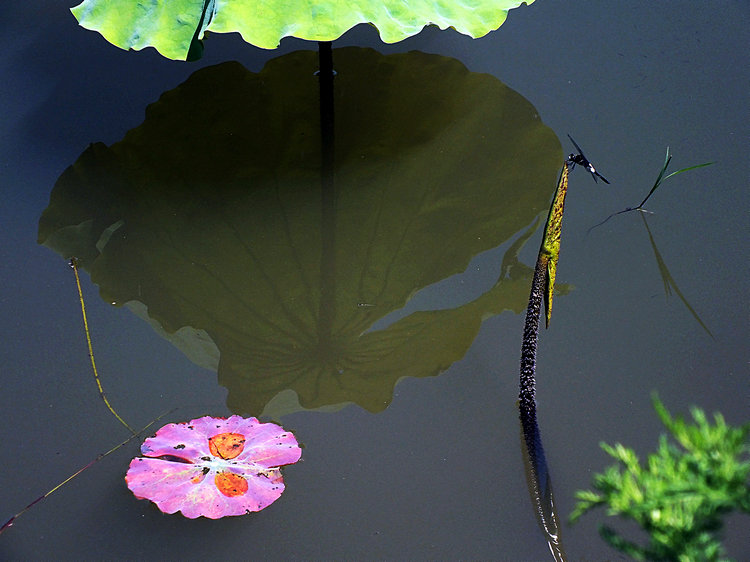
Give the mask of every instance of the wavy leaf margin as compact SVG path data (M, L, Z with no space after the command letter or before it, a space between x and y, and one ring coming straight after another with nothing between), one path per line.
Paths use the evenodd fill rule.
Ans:
M359 23L370 23L378 29L382 40L387 43L395 43L418 33L427 25L435 25L442 29L450 28L477 39L498 28L505 21L508 11L523 4L531 4L533 0L198 0L85 0L71 10L81 26L100 33L106 40L123 49L139 50L151 46L164 56L176 60L186 60L206 31L221 33L239 32L246 42L265 49L278 48L281 38L292 37L315 41L333 41Z

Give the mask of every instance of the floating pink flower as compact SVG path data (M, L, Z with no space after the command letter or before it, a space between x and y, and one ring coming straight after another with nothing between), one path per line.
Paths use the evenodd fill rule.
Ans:
M203 516L214 519L260 511L278 499L284 490L283 478L279 467L297 462L301 455L301 450L293 434L272 423L261 423L255 418L245 418L235 415L228 418L203 417L186 423L170 423L159 429L154 436L146 439L141 448L142 457L137 457L131 461L125 480L136 498L152 500L164 513L182 512L188 519Z

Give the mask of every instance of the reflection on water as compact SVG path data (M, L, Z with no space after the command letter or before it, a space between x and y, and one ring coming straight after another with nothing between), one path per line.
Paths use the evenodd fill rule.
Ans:
M659 251L644 214L641 213L642 220L648 234L650 244L652 248L664 285L665 294L668 298L673 292L675 292L696 321L706 332L713 340L714 337L712 333L688 301L679 288L675 280L669 271Z
M194 361L218 367L219 382L229 389L228 405L234 412L259 414L278 393L293 391L304 409L354 402L375 413L389 405L395 381L404 376L421 377L439 374L464 355L484 318L508 309L518 312L524 309L531 273L527 267L507 267L492 288L474 300L449 309L415 312L382 329L370 329L377 320L402 307L414 292L464 270L472 257L513 237L546 206L561 154L559 143L526 100L489 75L471 73L453 59L418 53L384 56L371 50L350 48L335 50L335 196L321 203L319 118L315 52L296 52L271 61L258 75L233 62L202 69L148 108L145 122L111 147L93 143L59 179L40 222L39 240L67 257L75 254L109 303L141 309ZM514 262L518 244L506 253L506 265ZM324 240L335 241L327 251Z
M550 475L543 448L540 432L535 414L531 420L522 410L520 427L521 431L520 441L526 479L530 499L537 522L548 545L552 558L557 561L565 561L567 557L562 542L561 529L554 497Z

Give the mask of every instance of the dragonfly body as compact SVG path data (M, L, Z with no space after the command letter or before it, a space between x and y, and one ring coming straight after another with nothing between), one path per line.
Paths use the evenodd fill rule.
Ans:
M571 153L566 160L566 164L574 168L576 164L586 168L591 174L594 181L598 183L597 176L605 183L609 184L610 182L599 173L596 170L592 163L587 159L582 150L571 136L568 133L568 137L578 151L578 154Z

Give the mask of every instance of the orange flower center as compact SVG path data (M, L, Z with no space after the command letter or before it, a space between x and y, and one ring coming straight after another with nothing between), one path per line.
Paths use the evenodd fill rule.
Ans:
M229 472L221 472L216 474L215 479L215 483L219 491L224 495L228 497L233 497L243 495L248 491L248 482L242 476Z
M222 433L209 438L209 448L212 455L225 459L232 459L238 456L244 450L245 436L238 433Z

